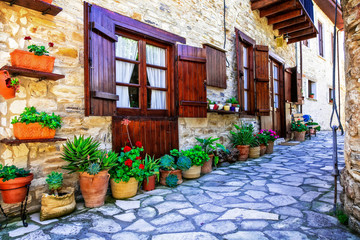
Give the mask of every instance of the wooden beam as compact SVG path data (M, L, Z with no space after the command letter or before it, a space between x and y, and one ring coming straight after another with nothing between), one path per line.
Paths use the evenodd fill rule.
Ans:
M315 33L313 33L299 37L295 38L292 38L288 40L287 44L291 44L297 42L305 40L316 37L317 35L316 31Z
M297 9L292 11L291 11L278 15L271 17L268 18L268 24L270 25L285 21L302 15L303 13L302 9Z
M260 17L266 17L282 12L291 10L297 7L296 0L290 0L288 1L282 2L282 3L271 6L265 9L261 9L260 12Z
M279 29L287 27L304 22L308 19L307 18L304 14L303 16L298 17L282 22L278 23L273 25L273 29L276 30L274 29Z
M306 29L295 32L288 34L290 38L295 38L310 34L315 32L316 33L313 27L311 25L311 27Z
M252 1L251 4L251 8L252 10L256 10L267 7L275 3L281 2L283 0L260 0L256 1Z
M310 22L305 22L298 24L284 28L279 29L279 33L280 35L288 33L290 33L305 29L310 27L311 26Z

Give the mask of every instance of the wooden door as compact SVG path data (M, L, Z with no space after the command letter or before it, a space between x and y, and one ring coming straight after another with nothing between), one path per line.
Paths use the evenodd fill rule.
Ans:
M283 70L283 66L275 61L270 61L271 77L271 91L270 89L271 97L271 108L272 114L273 130L275 130L279 136L283 137L286 132L285 119L285 104L284 87Z

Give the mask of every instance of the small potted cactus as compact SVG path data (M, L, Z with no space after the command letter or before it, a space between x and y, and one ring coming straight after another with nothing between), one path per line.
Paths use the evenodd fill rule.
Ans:
M53 172L47 176L46 182L49 188L50 194L43 193L41 201L41 205L40 220L42 221L46 220L60 217L69 214L75 210L76 206L75 198L74 193L74 188L70 187L64 188L62 187L63 183L63 174L58 172Z
M179 167L175 164L175 160L173 156L168 155L164 155L160 160L160 184L165 185L167 185L166 182L167 177L171 174L172 175L176 175L178 180L177 183L177 184L181 184L183 182L182 177L182 170L180 169L177 168Z

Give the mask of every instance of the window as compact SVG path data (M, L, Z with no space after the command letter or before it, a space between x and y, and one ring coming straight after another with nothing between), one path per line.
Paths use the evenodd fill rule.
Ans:
M322 24L319 20L318 25L318 29L319 35L318 33L319 47L319 55L323 57L324 57L324 50L323 35L323 31Z
M331 33L331 63L333 61L334 57L334 35L335 34Z
M168 95L169 73L167 61L169 52L167 46L139 37L120 32L117 32L118 36L118 40L116 44L116 93L119 97L117 104L118 112L130 115L138 114L145 115L158 115L168 109Z
M279 108L279 98L280 100L279 93L279 67L278 65L274 63L273 66L273 81L274 87L273 85L274 101L274 108Z
M317 98L316 87L316 82L309 80L308 81L308 96L309 98L313 98L315 99Z
M308 39L303 41L303 45L306 45L304 46L309 47L309 40Z
M333 103L333 89L331 88L329 88L329 96L328 94L329 98L329 103Z

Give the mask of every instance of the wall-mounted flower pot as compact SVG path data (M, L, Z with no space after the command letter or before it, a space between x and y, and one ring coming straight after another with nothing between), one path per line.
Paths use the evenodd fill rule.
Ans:
M237 145L236 147L239 151L239 155L238 160L241 161L246 161L248 158L249 154L249 150L250 146L248 145Z
M230 106L226 105L224 107L225 112L226 111L230 111Z
M266 152L267 146L265 144L261 144L260 147L260 156L263 156Z
M22 123L16 123L14 124L13 125L13 130L15 138L20 140L35 139L51 139L55 137L56 131L55 129L51 129L47 127L43 127L38 123L28 123L30 124Z
M250 147L249 152L249 158L255 158L253 159L258 158L260 157L260 146L256 146L258 147Z
M235 112L239 112L240 108L239 107L235 107Z
M172 174L177 176L178 180L177 184L179 185L180 184L183 182L182 176L182 172L181 170L177 170L167 171L160 169L160 184L165 186L167 185L166 183L166 179L168 175Z
M11 78L10 77L9 73L5 70L2 70L1 72L0 70L0 95L1 95L6 99L10 99L15 97L15 89L13 88L8 88L6 84L6 80Z
M201 166L192 165L194 166L191 167L187 170L182 172L183 177L187 179L192 179L199 178L201 173Z
M314 97L314 95L309 95L309 97L313 99Z
M110 179L111 185L112 196L116 199L124 199L132 197L136 195L138 188L138 181L134 178L132 176L128 182L119 181L118 183L113 180L115 179Z
M145 178L143 181L143 184L142 184L144 192L145 191L151 191L155 189L156 179L156 175L151 175L153 176L148 177L148 179Z
M2 198L4 203L11 204L23 202L27 194L27 188L26 186L30 184L33 179L33 175L31 172L28 176L24 177L20 177L3 182L3 178L0 178L0 187Z
M234 112L235 110L235 108L236 107L232 106L229 108L231 109L229 110Z
M41 1L51 4L53 0L41 0Z
M274 143L273 141L269 141L266 149L266 154L272 154L273 153Z
M201 173L205 174L208 173L212 172L212 168L214 155L212 154L210 155L209 156L209 160L204 162L203 166L201 166Z
M294 140L297 141L301 141L301 142L305 141L305 133L307 132L303 131L301 132L295 132L294 135Z
M71 213L75 210L76 206L76 203L74 193L74 188L69 187L67 188L63 188L58 192L58 196L46 194L47 193L43 193L41 201L41 205L40 220L43 221L50 219L61 217Z
M10 52L12 66L17 67L29 69L39 71L45 72L49 72L51 73L53 71L55 58L50 56L42 55L44 56L38 56L33 53L25 51L19 50L14 50L11 54Z
M80 189L85 202L85 206L89 208L99 207L103 205L104 205L106 194L108 188L108 184L110 176L108 173L108 170L104 170L95 175L91 175L85 172L81 173L80 174L79 183L80 181Z

